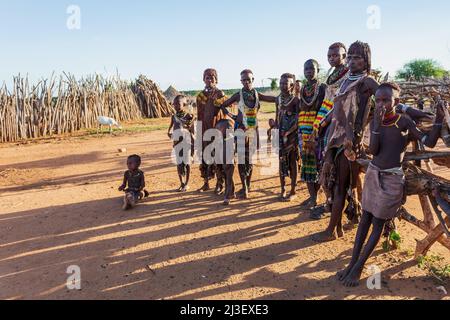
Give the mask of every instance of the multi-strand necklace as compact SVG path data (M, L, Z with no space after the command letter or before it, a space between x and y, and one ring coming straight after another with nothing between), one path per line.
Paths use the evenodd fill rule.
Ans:
M332 85L341 79L347 74L349 70L345 65L341 65L339 68L335 68L329 77L328 76L327 83L328 85Z
M282 93L279 97L279 106L285 108L291 104L295 98L295 96L288 94L290 95L284 96Z
M256 98L254 95L254 93L257 94L254 89L250 91L244 90L242 91L243 95L244 103L248 108L252 109L256 107ZM253 106L251 106L250 107L249 102L252 102L253 104Z
M351 81L357 81L364 77L366 74L367 73L363 73L355 75L349 74L348 79Z
M301 95L301 99L304 104L309 107L310 107L315 103L317 98L319 94L320 85L319 80L312 85L308 84L303 87ZM306 98L311 98L310 102L307 101Z

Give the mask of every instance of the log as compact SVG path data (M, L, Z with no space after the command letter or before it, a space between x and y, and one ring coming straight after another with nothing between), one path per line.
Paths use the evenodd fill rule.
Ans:
M416 259L417 258L422 255L426 255L427 253L434 243L438 242L450 250L450 239L444 236L444 231L443 226L439 224L436 228L431 228L422 221L421 221L411 214L403 207L402 207L400 211L400 218L414 225L422 230L428 234L426 238L422 240L416 240L417 244L415 255ZM450 220L447 217L446 221L449 225Z
M434 159L438 158L445 159L450 159L450 152L446 152L426 151L419 151L415 152L409 152L405 154L404 161L413 161Z

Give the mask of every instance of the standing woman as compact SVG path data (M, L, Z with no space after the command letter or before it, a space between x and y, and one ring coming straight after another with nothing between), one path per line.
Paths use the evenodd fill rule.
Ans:
M310 59L304 63L304 74L307 82L301 90L300 99L299 129L301 136L302 143L301 148L301 158L302 162L301 175L301 180L307 183L308 190L310 197L300 205L303 207L311 208L317 206L317 195L320 187L319 183L318 166L318 153L317 142L313 134L315 121L319 110L322 105L324 99L327 86L318 80L319 69L319 65L316 60Z

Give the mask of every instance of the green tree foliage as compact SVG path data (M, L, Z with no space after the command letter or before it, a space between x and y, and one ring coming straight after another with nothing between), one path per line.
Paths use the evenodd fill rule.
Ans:
M280 79L276 78L270 78L271 82L271 85L270 86L272 91L274 91L278 89L278 80Z
M442 78L450 73L442 68L440 64L434 60L430 59L417 59L405 64L403 68L397 73L397 78L405 80L413 80L420 81L427 77Z

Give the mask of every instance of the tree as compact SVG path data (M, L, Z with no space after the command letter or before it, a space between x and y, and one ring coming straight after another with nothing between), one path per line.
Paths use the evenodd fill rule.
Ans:
M411 80L421 81L428 77L441 78L449 74L437 61L430 59L416 59L404 65L404 67L397 73L397 78L410 81Z
M270 81L271 79L271 90L274 91L278 89L278 78L269 78Z

